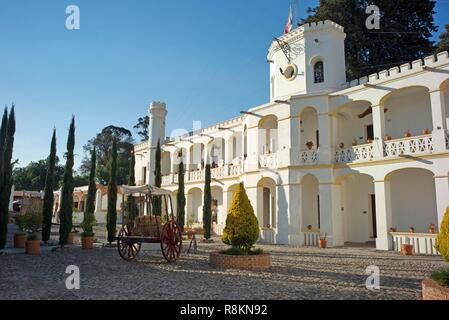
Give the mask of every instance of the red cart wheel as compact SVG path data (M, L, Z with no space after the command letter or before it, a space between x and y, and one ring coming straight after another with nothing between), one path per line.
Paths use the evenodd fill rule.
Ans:
M164 258L169 262L175 262L179 257L181 253L182 245L182 235L181 230L178 225L173 219L165 225L162 231L161 238L161 247Z
M141 243L127 241L126 239L122 239L131 235L128 225L124 225L119 232L118 237L117 244L118 250L120 257L126 261L130 262L130 261L134 260L140 251L141 247Z

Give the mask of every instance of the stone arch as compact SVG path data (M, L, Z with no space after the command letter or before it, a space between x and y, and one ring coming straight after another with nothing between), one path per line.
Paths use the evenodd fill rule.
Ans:
M304 150L307 149L317 149L319 146L319 139L318 116L318 111L313 107L309 106L302 109L299 114L299 131L300 139L299 137L300 145L300 149Z
M262 228L277 228L277 217L276 200L277 196L276 191L276 180L269 177L263 177L258 181L257 188L257 215L259 223Z
M259 154L275 153L278 148L278 138L277 134L278 126L278 120L277 116L272 114L264 116L258 123L259 133Z
M302 178L300 182L301 188L301 204L300 202L301 210L301 225L306 229L310 229L310 228L315 230L320 229L321 225L320 209L319 200L319 182L318 178L314 175L310 174L305 174Z
M186 194L187 206L186 214L188 222L191 221L195 224L202 224L202 219L203 193L202 189L198 187L193 187L188 190Z

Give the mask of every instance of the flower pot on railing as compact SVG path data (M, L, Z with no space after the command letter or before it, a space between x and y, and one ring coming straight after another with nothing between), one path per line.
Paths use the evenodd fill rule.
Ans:
M402 254L409 256L409 255L413 255L413 245L409 244L402 244L401 246L401 250Z
M427 135L431 134L431 131L427 128L423 130L423 135Z
M404 138L408 138L412 137L412 135L410 131L408 129L404 134Z
M314 145L314 143L310 141L306 143L306 148L307 146L308 150L312 150L312 149Z
M358 145L358 142L355 138L352 142L352 146L354 147Z

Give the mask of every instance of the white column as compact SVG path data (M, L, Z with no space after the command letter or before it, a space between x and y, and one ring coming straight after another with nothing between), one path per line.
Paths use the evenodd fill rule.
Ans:
M374 132L374 143L373 141L374 149L374 158L383 158L383 154L384 150L383 141L385 134L386 136L385 121L385 110L384 106L377 105L372 107L373 126Z
M322 233L327 233L327 235L329 246L339 246L344 245L343 228L343 218L341 210L341 185L329 182L330 183L320 183L319 187L320 203L320 219L321 225L320 229Z
M440 228L446 211L449 206L449 177L447 176L435 176L435 181L436 199L438 215L438 224Z
M302 187L298 184L290 184L292 185L282 186L285 191L286 199L282 199L283 194L278 191L278 197L277 201L278 205L278 215L277 220L279 233L283 232L283 228L280 228L281 224L288 222L286 230L287 234L286 243L292 245L302 245L303 239L301 232L300 205L300 199L301 193L300 188ZM283 216L281 208L283 200L287 200L286 217Z
M102 204L102 197L101 190L97 190L96 195L95 209L95 213L97 213L101 212Z
M319 163L327 164L332 162L332 147L331 143L332 123L332 118L329 114L325 113L320 113L322 114L318 114L318 119L319 141Z
M247 139L248 143L247 148L247 153L248 151L246 162L246 170L251 171L260 169L259 168L259 146L258 127L252 127L254 128L249 128L247 131ZM263 144L263 141L259 142Z
M392 225L391 192L390 181L374 181L375 190L376 206L377 233L376 246L377 250L390 250L391 246L391 240L389 235L390 229Z
M8 205L9 211L13 211L13 203L15 188L14 184L11 189L11 193L9 203L9 207Z
M446 120L444 100L444 96L440 90L429 91L430 95L433 127L433 143L435 151L446 151Z

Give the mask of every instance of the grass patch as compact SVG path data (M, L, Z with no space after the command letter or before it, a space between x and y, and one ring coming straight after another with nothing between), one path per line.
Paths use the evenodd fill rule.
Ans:
M251 249L248 251L242 248L238 247L233 247L229 249L222 252L227 255L229 255L243 256L244 255L259 255L263 254L263 250L261 249Z
M439 285L449 287L449 269L442 269L432 273L431 278L433 280L439 284Z

